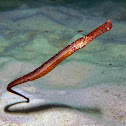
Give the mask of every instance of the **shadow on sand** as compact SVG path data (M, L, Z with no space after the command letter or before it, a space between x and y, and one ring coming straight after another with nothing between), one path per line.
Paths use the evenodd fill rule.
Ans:
M13 109L11 109L12 106L22 103L25 103L25 101L21 102L17 102L12 104L10 104L6 106L5 105L4 111L7 113L17 113L15 114L19 113L26 114L34 112L44 111L54 108L60 108L64 109L64 108L68 109L66 108L73 110L77 110L81 112L91 114L96 116L101 117L102 113L101 109L97 107L85 107L87 106L83 107L82 106L80 107L70 106L65 104L55 103L51 103L36 105L24 108L25 107L15 108L13 107Z

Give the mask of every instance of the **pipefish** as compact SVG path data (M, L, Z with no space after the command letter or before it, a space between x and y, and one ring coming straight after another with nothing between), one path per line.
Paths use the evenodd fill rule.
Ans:
M13 87L28 81L32 81L41 77L47 74L51 71L59 64L68 57L78 50L84 47L94 39L100 35L110 30L111 30L111 29L113 25L111 20L107 20L107 22L106 22L102 25L97 28L90 33L85 36L81 38L80 38L66 47L62 50L60 51L46 62L39 67L33 71L13 81L9 84L8 83L7 90L10 92L20 96L26 99L27 101L26 100L27 104L29 102L29 98L19 93L12 89L12 87Z

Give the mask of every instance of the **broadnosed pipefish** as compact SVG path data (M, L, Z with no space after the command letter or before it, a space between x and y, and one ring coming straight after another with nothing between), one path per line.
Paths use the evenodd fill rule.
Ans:
M97 28L90 33L85 36L81 38L80 38L66 47L62 50L60 51L46 62L39 67L33 71L13 81L9 84L8 83L7 90L10 92L18 95L26 99L27 101L26 100L27 104L29 102L29 98L28 98L25 96L13 90L12 87L13 87L28 81L32 81L41 77L47 74L51 71L59 64L68 57L78 50L84 47L94 39L100 35L110 30L111 30L111 29L113 25L111 20L107 20L107 22L106 22L102 25Z

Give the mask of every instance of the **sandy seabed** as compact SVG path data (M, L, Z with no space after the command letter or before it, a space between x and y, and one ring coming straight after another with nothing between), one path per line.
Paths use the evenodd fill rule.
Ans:
M0 12L0 104L0 125L3 126L76 126L126 126L126 41L125 37L126 29L126 22L113 20L112 21L114 25L112 30L97 38L83 49L78 51L64 61L48 74L40 79L14 87L15 90L30 98L30 103L19 103L25 99L11 93L7 92L6 88L8 84L15 79L20 77L32 71L46 61L55 54L69 44L79 38L87 34L100 25L106 22L108 18L100 17L96 17L88 16L76 9L64 7L60 6L61 7L46 6L46 7L31 9L22 9L5 12Z

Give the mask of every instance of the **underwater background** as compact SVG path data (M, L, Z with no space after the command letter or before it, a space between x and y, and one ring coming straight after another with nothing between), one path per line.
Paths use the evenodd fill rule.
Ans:
M126 126L126 36L126 0L55 0L0 0L0 104L0 125L20 126L88 126L86 125L95 126ZM24 99L7 91L7 85L14 80L32 71L41 65L68 45L80 38L86 35L99 26L106 22L109 18L113 22L113 26L111 30L95 39L84 48L79 50L65 60L52 71L43 77L33 81L24 83L18 86L14 87L14 90L30 98L30 103L23 103Z

